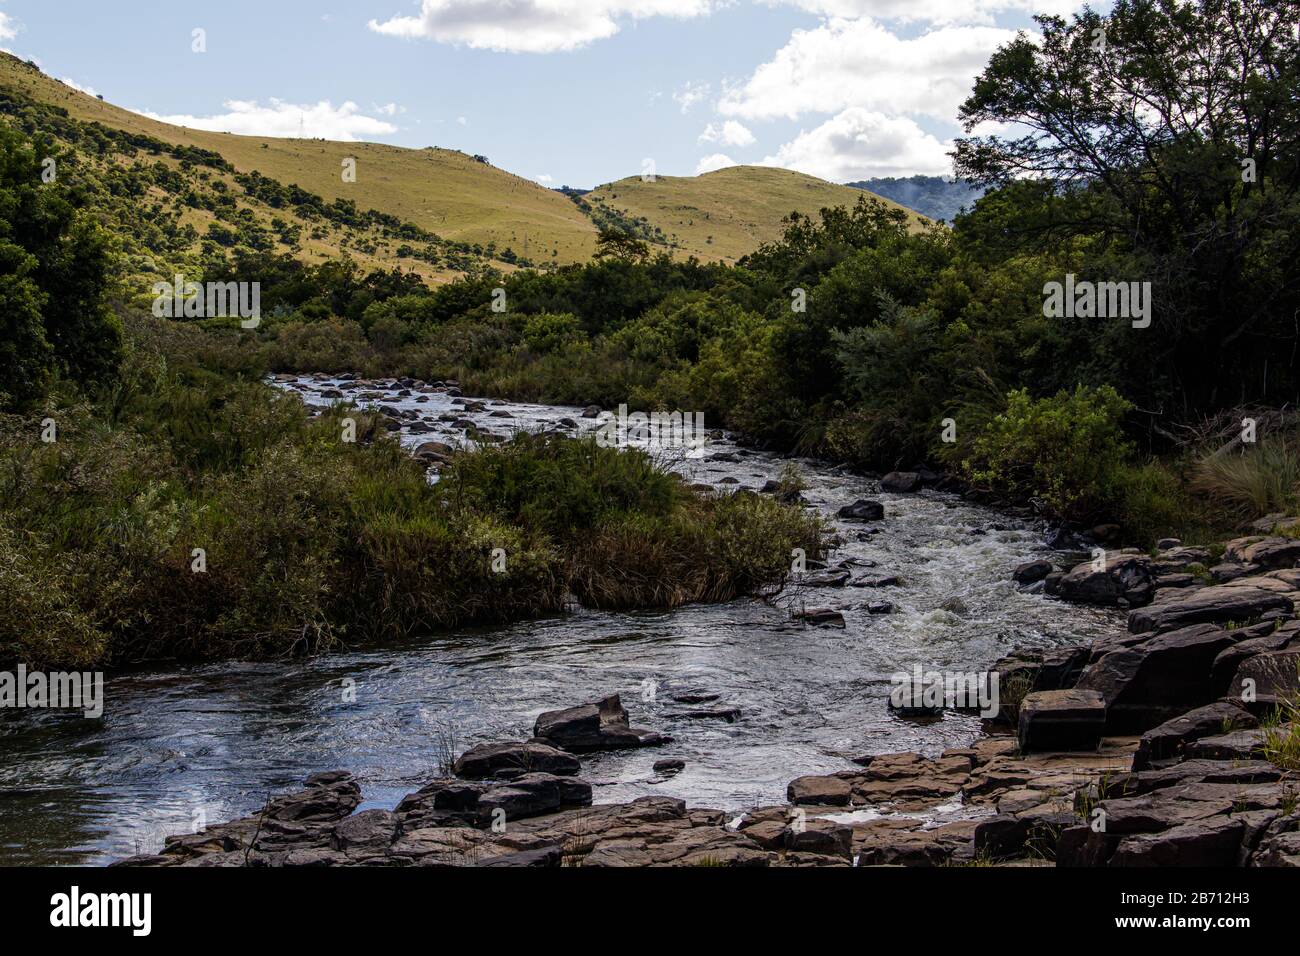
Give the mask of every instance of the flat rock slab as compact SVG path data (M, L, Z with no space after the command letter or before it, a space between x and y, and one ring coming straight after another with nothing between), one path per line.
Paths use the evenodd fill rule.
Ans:
M1293 603L1283 592L1261 587L1228 584L1195 589L1182 589L1171 592L1170 599L1131 611L1127 625L1132 633L1163 632L1202 623L1223 624L1248 621L1266 612L1276 610L1292 611Z

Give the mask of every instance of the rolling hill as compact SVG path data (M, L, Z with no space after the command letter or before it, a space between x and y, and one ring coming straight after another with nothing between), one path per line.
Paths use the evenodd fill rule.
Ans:
M461 273L471 259L507 269L516 259L541 267L587 261L602 227L632 232L677 255L732 262L781 234L781 220L794 211L813 215L822 207L856 203L863 191L787 170L745 165L693 177L659 177L652 183L633 177L613 182L574 199L459 151L437 148L413 149L370 143L234 135L174 126L116 106L65 85L15 56L0 53L0 93L65 111L71 119L154 140L181 150L191 148L217 154L232 167L220 175L231 192L247 191L247 176L256 173L280 187L296 187L328 202L343 200L409 224L459 249L454 256L400 252L393 231L325 228L311 214L302 218L303 239L288 244L295 254L317 262L345 252L366 265L400 263L435 280ZM214 218L201 208L182 208L151 189L161 208L174 210L180 224L191 226L202 236ZM246 220L269 228L282 207L240 195L237 209ZM349 158L356 160L356 182L344 182L341 165Z
M647 238L659 236L669 245L705 260L732 262L755 250L759 245L781 237L781 220L795 210L809 216L826 207L854 205L865 191L838 185L794 171L763 166L734 166L692 177L657 176L652 182L633 176L595 189L584 197L595 209L613 213L614 220L624 220L627 229ZM919 227L925 220L908 209L909 214ZM892 207L903 208L883 197L874 197Z

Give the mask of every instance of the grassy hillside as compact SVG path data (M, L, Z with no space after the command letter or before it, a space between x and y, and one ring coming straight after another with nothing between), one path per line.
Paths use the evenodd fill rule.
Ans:
M815 216L821 208L855 204L864 191L841 186L797 172L769 167L735 166L694 177L657 177L652 183L633 176L601 187L582 197L591 204L598 218L603 213L616 223L648 240L660 239L671 246L706 260L734 261L781 236L781 220L793 211ZM918 225L925 220L911 213ZM895 203L882 199L888 206L897 207Z
M351 199L362 209L372 208L420 226L448 240L512 250L537 263L585 261L594 249L596 230L588 218L566 197L456 151L432 148L415 150L378 144L244 136L182 128L144 117L70 88L12 56L0 54L0 87L13 88L37 101L65 108L73 118L150 136L174 145L193 146L218 152L240 172L256 171L285 185L295 185L328 199ZM340 171L344 158L357 159L356 183L344 183Z
M602 227L632 232L683 258L692 254L706 261L732 262L781 234L781 220L793 211L814 215L823 207L854 204L863 192L795 172L764 167L734 167L695 177L661 177L649 184L635 176L600 187L577 201L458 151L437 148L409 149L379 144L245 136L179 127L144 117L68 87L16 57L0 53L0 88L27 100L65 110L69 118L155 139L174 147L195 148L220 154L238 174L258 173L283 186L296 186L327 201L349 200L361 210L374 210L464 247L450 261L437 255L434 262L400 256L402 266L436 279L462 272L467 255L502 267L501 256L543 266L588 261ZM364 265L393 264L398 247L377 237L352 235L347 242L329 229L308 229L293 251L307 261L323 261L345 252ZM212 219L200 210L181 210L181 221L203 233ZM356 159L356 182L343 182L342 162ZM254 208L253 213L269 225L270 211Z

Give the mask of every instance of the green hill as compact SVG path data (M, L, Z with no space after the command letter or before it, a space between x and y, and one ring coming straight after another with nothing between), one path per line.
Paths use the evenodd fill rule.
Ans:
M71 88L16 57L0 53L0 89L8 121L79 145L86 172L135 179L128 191L149 202L150 220L169 224L169 243L144 242L159 272L187 254L198 255L205 240L225 244L254 236L253 242L318 263L347 253L365 267L400 265L434 280L446 279L483 264L510 271L515 265L549 266L588 261L601 228L632 232L677 256L732 262L781 234L781 220L794 211L813 215L822 207L854 204L863 192L795 172L764 167L734 167L695 177L628 178L572 198L461 152L438 148L410 149L372 143L246 136L190 129L156 121ZM109 217L120 232L120 216L138 220L140 213L117 205ZM341 170L346 159L356 159L356 182L345 182ZM196 173L192 156L218 156L223 163L200 163ZM95 149L100 140L114 144L106 151ZM115 133L108 137L92 132L98 128ZM139 221L135 233L151 231Z

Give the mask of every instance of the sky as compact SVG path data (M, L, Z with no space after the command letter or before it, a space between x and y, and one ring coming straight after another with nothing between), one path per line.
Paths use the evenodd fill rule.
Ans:
M1075 0L340 0L127 0L0 0L0 48L36 61L46 73L123 107L180 125L247 134L372 141L417 148L433 145L484 155L495 165L549 186L591 187L650 169L660 175L692 175L735 164L772 164L842 183L880 176L951 175L950 140L961 133L956 112L993 51L1023 29L1033 33L1032 13L1065 15L1083 7Z

